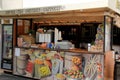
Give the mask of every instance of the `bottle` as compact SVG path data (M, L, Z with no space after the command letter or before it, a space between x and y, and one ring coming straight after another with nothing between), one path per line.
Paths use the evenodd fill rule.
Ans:
M119 59L119 55L117 51L115 53L115 59L118 60Z
M91 45L92 44L88 43L88 51L90 51Z

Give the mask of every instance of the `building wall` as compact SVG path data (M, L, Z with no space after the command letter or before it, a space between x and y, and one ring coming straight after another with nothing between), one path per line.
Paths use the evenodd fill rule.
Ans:
M2 32L1 21L0 24L0 43L2 43ZM2 49L2 44L0 44L0 69L1 67L1 61Z
M78 1L70 0L30 0L32 1L28 0L0 0L1 2L2 11L3 10L17 9L30 8L42 7L55 6L61 5L65 6L65 9L68 10L81 9L96 8L103 7L107 7L108 3L108 0L76 0Z
M75 5L71 4L66 4L65 6L66 10L70 10L79 9L77 10L81 9L82 12L82 9L87 9L94 8L98 8L107 7L108 5L107 0L97 0L93 1L93 2L89 0L88 2L84 2L76 3ZM93 4L94 4L94 5L93 6Z
M23 0L1 0L2 8L2 10L7 10L14 9L18 9L23 8L23 4L22 6L23 2Z
M2 7L2 0L0 0L0 11Z
M120 8L118 10L117 5L117 1L119 1L120 2L120 0L108 0L109 2L108 1L109 8L110 8L115 11L119 13L120 15ZM120 6L120 5L119 3L119 8Z
M77 1L73 0L33 0L31 1L27 0L23 0L23 8L27 8L38 7L53 6L59 5L63 5L68 6L67 9L69 6L70 9L79 8L84 8L99 7L103 7L107 5L107 3L108 5L107 0L75 0ZM70 6L73 5L75 6Z
M0 0L0 10L4 10L17 9L29 8L42 7L54 6L61 5L66 6L66 10L69 9L67 10L80 9L93 8L104 7L108 7L117 12L120 13L120 9L116 8L117 2L117 0L77 0L78 1L70 0L30 0L32 1L26 0ZM118 0L119 2L120 0Z

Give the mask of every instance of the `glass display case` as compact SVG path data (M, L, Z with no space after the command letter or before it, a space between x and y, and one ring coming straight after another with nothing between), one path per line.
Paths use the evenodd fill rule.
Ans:
M3 24L2 27L2 47L3 45L2 50L2 68L7 69L12 69L12 49L13 35L13 28L12 30L13 26L12 24Z

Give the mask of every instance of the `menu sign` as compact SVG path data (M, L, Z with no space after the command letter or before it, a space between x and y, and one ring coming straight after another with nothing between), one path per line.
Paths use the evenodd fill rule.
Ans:
M24 9L12 10L2 11L1 10L0 15L4 15L2 14L7 15L16 15L27 14L40 13L53 12L60 11L64 9L64 6L53 6L49 7L44 7L36 8Z
M1 24L13 24L13 19L1 19Z

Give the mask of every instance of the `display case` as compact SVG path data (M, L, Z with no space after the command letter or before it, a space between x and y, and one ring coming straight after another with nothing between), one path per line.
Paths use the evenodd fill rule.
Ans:
M2 27L2 47L3 45L2 50L2 68L11 70L12 68L12 58L13 60L12 56L14 56L12 54L13 50L12 52L13 48L13 25L11 24L3 24Z

